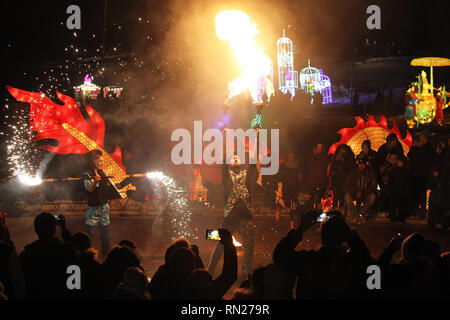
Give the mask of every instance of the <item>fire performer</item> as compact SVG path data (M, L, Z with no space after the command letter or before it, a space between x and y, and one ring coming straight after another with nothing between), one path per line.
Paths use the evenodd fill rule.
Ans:
M257 177L256 170L256 165L252 164L242 165L239 156L235 155L232 159L230 165L224 164L222 168L222 177L224 192L225 207L224 208L224 218L221 228L227 229L232 233L237 231L241 234L244 250L244 258L241 276L245 277L250 273L253 256L254 242L253 235L252 214L250 209L251 189L251 185L255 182ZM223 250L222 244L217 243L210 260L208 271L213 274L216 266L221 257Z
M103 171L103 165L104 161L102 152L99 150L93 150L91 153L91 169L82 174L85 179L83 180L84 186L88 194L88 204L85 221L86 227L86 231L93 239L95 228L100 224L101 249L103 258L105 258L109 251L109 226L110 222L109 203L109 198L111 185L104 172Z

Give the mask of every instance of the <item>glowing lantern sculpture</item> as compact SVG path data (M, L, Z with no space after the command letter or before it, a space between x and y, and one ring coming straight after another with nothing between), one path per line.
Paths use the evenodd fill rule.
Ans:
M123 88L114 86L106 86L108 87L104 87L102 91L103 91L103 97L106 98L107 96L111 96L120 97L120 96L122 92Z
M357 123L355 127L351 128L346 128L340 129L337 133L341 135L341 138L339 142L333 144L329 149L328 154L334 154L338 146L342 144L347 144L357 156L361 152L363 140L371 140L371 148L376 151L386 142L386 137L391 133L396 134L406 156L412 144L412 137L408 130L404 138L403 138L398 127L394 121L393 124L393 128L389 129L386 118L383 116L378 124L372 116L368 115L368 120L366 123L361 117L354 117Z
M408 103L405 109L405 118L409 127L412 128L415 126L415 122L422 124L430 123L436 118L438 124L441 124L443 118L443 114L442 110L448 106L447 99L448 94L445 89L441 87L438 89L434 88L433 83L433 67L440 66L450 66L450 59L433 57L428 57L424 58L419 58L411 60L411 65L416 66L425 66L430 67L430 78L429 82L425 71L422 71L418 78L417 82L412 83L410 88L406 91L406 99ZM438 91L438 93L435 97L434 90Z
M310 61L308 58L308 67L302 69L300 73L300 83L301 89L308 93L312 95L314 95L316 85L319 84L322 79L322 77L318 69L310 66Z
M39 93L26 91L7 86L8 91L19 101L30 104L30 129L33 133L30 139L35 142L48 139L53 139L59 142L57 146L51 146L47 144L41 144L37 147L58 154L67 154L71 153L80 154L84 154L90 151L97 149L102 151L104 158L104 171L113 186L122 198L127 198L126 190L136 190L132 184L127 184L125 187L119 186L126 178L126 170L122 163L121 159L122 155L119 146L112 154L108 154L103 148L105 126L103 118L91 107L87 104L85 107L90 119L86 120L82 115L78 106L75 100L68 96L64 95L57 91L57 96L64 104L62 105L56 104L43 94Z
M324 75L322 70L310 66L310 61L308 58L308 67L301 70L300 75L300 86L302 90L303 90L312 96L314 96L315 92L320 92L323 97L323 104L327 104L332 102L331 83L329 76ZM313 100L312 98L311 102L312 104Z
M322 69L319 69L319 71L321 75L320 89L319 90L321 91L323 98L323 104L327 104L332 103L331 81L327 75L324 75Z
M229 92L228 99L247 91L251 93L253 103L263 103L263 97L265 93L269 99L274 94L273 83L273 66L272 62L259 47L256 42L255 37L258 33L256 28L256 24L251 21L247 14L240 11L224 11L217 14L215 18L215 25L217 37L222 40L229 42L229 46L237 60L243 69L241 75L230 83L228 88Z
M78 94L82 100L89 99L96 99L100 93L101 89L102 88L98 86L93 83L93 79L88 73L84 78L84 82L81 86L74 87L76 97Z
M277 41L277 53L278 67L279 89L283 94L290 93L291 95L291 100L295 95L295 91L298 87L298 72L294 70L293 44L291 40L285 36L285 31L283 28L283 37Z

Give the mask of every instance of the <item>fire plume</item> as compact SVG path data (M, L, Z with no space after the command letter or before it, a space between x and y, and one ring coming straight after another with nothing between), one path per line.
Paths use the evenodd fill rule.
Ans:
M273 66L272 62L257 44L255 38L258 33L255 23L251 22L249 16L241 11L224 11L217 14L215 18L215 24L217 37L222 40L229 42L230 48L243 70L240 76L234 80L229 85L229 94L228 99L248 90L252 97L253 103L262 103L262 97L265 91L269 99L274 94L273 83L272 85Z

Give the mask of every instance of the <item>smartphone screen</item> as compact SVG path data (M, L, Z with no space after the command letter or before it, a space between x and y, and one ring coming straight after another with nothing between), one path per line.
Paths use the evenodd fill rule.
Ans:
M220 240L219 232L220 231L216 230L207 229L206 232L206 239L211 240Z
M329 218L328 214L324 213L321 213L317 218L316 222L317 221L318 222L322 222Z

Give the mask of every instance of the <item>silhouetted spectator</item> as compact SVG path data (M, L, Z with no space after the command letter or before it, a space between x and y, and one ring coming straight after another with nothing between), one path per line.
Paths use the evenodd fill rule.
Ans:
M102 297L107 299L111 298L114 291L119 283L123 280L123 276L126 270L130 267L138 267L142 268L141 263L139 259L135 253L129 248L125 246L114 246L108 254L101 268L102 272Z
M412 214L416 216L420 219L424 219L426 214L426 194L427 182L431 174L431 170L433 151L425 134L421 134L418 142L415 141L408 154L409 163L411 170L411 186Z
M302 186L304 193L308 195L312 199L313 203L318 204L328 184L327 170L328 164L328 158L323 144L316 144L313 149L313 153L308 160L304 169L303 172L305 172L304 179L304 185Z
M408 206L410 179L409 173L405 163L404 158L398 158L396 154L389 154L388 159L389 169L387 173L386 196L389 217L392 222L398 222L402 224L404 223L408 215Z
M390 133L386 138L386 143L381 146L378 150L375 159L375 170L378 171L381 166L386 162L388 154L392 154L393 153L397 155L399 157L404 157L403 147L402 146L398 139L397 135L393 133Z
M346 179L350 173L354 169L355 163L355 156L353 152L349 146L344 144L338 146L330 162L329 172L328 173L331 185L334 192L333 202L336 207L342 207L345 202L345 197L344 186Z
M170 274L170 257L176 248L191 248L195 256L195 268L203 268L204 266L200 257L198 253L198 248L195 246L191 246L188 240L184 238L179 238L172 243L167 249L165 253L165 263L159 267L151 279L150 284L149 282L148 290L151 296L152 300L162 299L164 295L164 290L165 284Z
M428 245L424 237L418 233L414 233L406 238L403 242L401 250L402 256L401 261L397 264L391 264L386 267L382 268L382 290L379 296L384 299L431 299L440 297L437 268L429 258Z
M264 275L264 291L263 300L293 300L293 292L295 285L296 281L296 277L290 274L284 270L279 266L275 264L270 264L266 269Z
M365 160L364 158L357 158L357 168L353 169L347 177L345 181L344 188L346 206L355 222L362 223L367 219L369 209L372 207L376 199L376 189L377 185L375 172ZM352 202L356 201L356 205L357 206Z
M113 298L119 300L149 300L150 296L147 291L148 279L144 271L137 267L129 267L126 271L123 277L123 282L119 283L119 284L113 294Z
M369 163L369 164L375 171L375 165L376 151L374 151L371 147L371 141L369 140L365 140L362 144L362 151L359 153L357 157L364 160Z
M73 234L72 241L74 247L78 254L78 266L80 267L82 276L81 279L81 290L76 291L77 296L81 299L100 299L102 291L100 286L102 285L101 279L102 273L102 268L97 259L98 255L98 251L91 247L91 242L88 234L84 232Z
M317 213L311 212L303 216L302 223L298 229L289 231L288 235L281 240L276 247L273 254L274 262L287 272L298 277L296 299L328 299L365 298L367 293L365 287L366 267L374 262L370 256L368 249L355 230L350 229L338 212L333 212L333 216L322 225L321 231L322 245L319 250L308 250L295 251L295 247L302 241L304 232L316 222ZM349 251L344 247L344 243L348 243Z
M13 243L11 240L9 229L7 228L5 218L2 212L0 210L0 284L3 284L3 290L0 290L9 300L21 300L26 299L25 282L21 265Z
M20 258L23 268L26 285L27 295L29 299L43 299L64 299L69 297L69 291L66 285L67 276L66 271L68 266L74 264L76 258L74 249L72 245L68 243L65 245L58 239L55 236L57 222L54 216L48 213L43 212L36 216L34 223L34 229L39 239L28 245L26 245L24 251L20 254ZM64 237L64 233L66 233L65 224L59 223Z
M188 280L188 284L186 293L186 297L190 299L211 300L216 300L221 299L237 279L237 256L231 233L225 229L219 229L220 241L223 245L224 249L224 260L222 272L220 276L213 280L211 275L206 269L197 269L193 271Z

